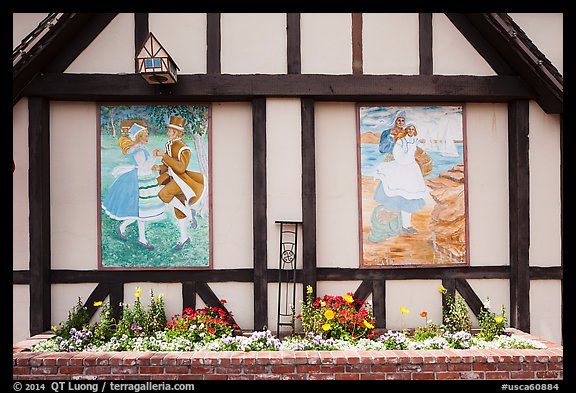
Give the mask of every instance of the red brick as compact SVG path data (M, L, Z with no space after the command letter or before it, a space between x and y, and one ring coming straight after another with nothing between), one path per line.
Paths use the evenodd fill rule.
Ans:
M535 372L531 371L511 371L510 374L511 379L534 379L535 377Z
M205 374L214 373L214 367L202 366L196 366L192 365L194 366L190 366L189 371L190 374Z
M485 378L488 379L509 379L510 377L510 373L506 371L489 371L485 372Z
M360 378L360 374L340 373L335 373L334 375L334 379L339 380L359 380ZM368 378L364 378L362 379L366 379Z
M97 375L110 374L111 372L111 367L109 366L93 366L89 367L86 367L84 373L84 374L89 375Z
M456 372L440 372L435 374L436 378L436 379L440 380L453 379L459 379L460 375L460 373Z
M536 378L540 378L545 379L545 378L560 379L562 378L562 372L560 371L537 371L536 374Z
M360 379L363 380L384 380L386 379L386 375L384 374L374 374L368 373L370 374L366 374L362 373L364 374L360 374ZM355 374L349 374L352 375L357 375Z
M415 380L434 380L435 378L435 374L431 372L419 372L415 373L412 373L412 379Z
M283 374L287 374L294 373L295 371L295 366L293 365L272 365L271 368L271 372L274 373Z
M267 373L267 367L262 365L255 365L253 366L244 366L243 368L243 372L246 374L263 374Z
M321 371L321 366L319 365L296 365L295 370L296 368L296 373L320 373Z
M395 372L393 373L386 373L385 375L385 379L390 380L410 380L411 378L411 373L406 372L404 373Z

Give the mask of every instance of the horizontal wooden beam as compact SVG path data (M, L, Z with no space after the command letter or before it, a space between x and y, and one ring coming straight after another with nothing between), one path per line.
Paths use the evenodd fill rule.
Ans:
M55 73L40 75L25 88L24 95L45 97L54 100L95 101L205 101L218 101L251 100L256 97L306 97L321 100L343 100L364 101L449 102L462 101L485 102L506 102L516 99L535 99L535 93L517 76L453 76L431 75L338 75L286 74L224 75L195 74L179 75L177 85L148 85L142 77L137 74L79 74Z
M131 271L66 270L51 270L51 284L60 283L85 283L104 282L113 283L136 282L184 282L193 281L216 282L253 282L253 268L239 269L195 270ZM390 280L413 279L440 279L444 278L459 279L509 279L510 273L510 266L475 266L471 267L447 268L414 268L374 269L364 268L360 269L346 268L317 268L318 281L337 280ZM563 269L559 265L549 267L530 267L530 279L563 280ZM29 285L30 275L29 270L14 270L12 280L14 285ZM267 269L267 282L278 282L278 269ZM302 269L296 271L296 282L302 282Z

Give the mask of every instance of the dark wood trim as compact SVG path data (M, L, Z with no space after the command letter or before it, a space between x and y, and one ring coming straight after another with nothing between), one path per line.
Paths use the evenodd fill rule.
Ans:
M118 321L122 318L122 309L121 304L125 303L124 302L124 283L109 283L109 304L111 305L114 318Z
M354 293L353 297L362 301L366 301L366 300L373 290L372 280L365 280L361 282L361 283Z
M144 44L147 37L150 32L149 27L149 13L134 13L134 27L135 57L137 56L140 50ZM135 65L135 73L137 69Z
M268 325L268 289L267 260L267 189L266 166L266 98L255 98L252 103L253 139L253 230L254 274L253 278L254 286L254 330L260 330Z
M233 316L230 312L212 290L207 283L203 282L196 282L196 292L198 295L204 302L208 307L217 307L228 313ZM233 317L232 318L233 324L237 324ZM261 330L256 328L253 330Z
M386 281L381 279L377 280L373 280L372 283L373 290L372 293L373 313L376 320L376 328L386 328Z
M221 13L207 13L207 74L221 74Z
M499 75L516 75L513 70L499 53L494 48L493 44L487 40L486 36L477 29L464 14L458 13L447 13L445 14L452 23L460 32L464 37L484 59L493 70Z
M29 247L30 253L29 274L30 309L29 307L30 334L34 335L50 329L51 325L51 232L50 173L50 102L44 98L36 97L29 97L28 101L29 123L28 129L29 163L28 183L29 193Z
M187 281L182 283L182 291L183 309L189 307L196 310L196 297L197 293L196 286L196 281Z
M84 304L89 314L91 319L100 307L94 306L94 302L100 301L104 301L107 296L109 295L110 291L110 285L103 283L99 283L94 289L87 299Z
M517 99L533 99L536 95L521 78L513 76L481 76L407 75L324 75L302 74L269 74L235 75L229 74L215 75L193 74L179 75L177 84L171 86L166 94L158 95L154 86L149 85L137 74L56 74L41 74L23 91L27 95L34 95L56 100L130 102L151 101L250 101L257 97L299 97L319 100L388 101L423 102L460 102L464 101L483 102L507 102Z
M287 74L301 74L301 40L300 13L287 13Z
M13 67L13 105L24 95L23 90L39 73L63 73L77 57L99 34L117 14L113 13L76 13L64 15L63 22L57 23L52 31L48 32L35 47L31 57Z
M456 291L460 294L467 304L474 315L478 317L482 309L485 309L483 302L477 295L468 282L464 279L455 279L455 285Z
M419 73L422 75L433 75L433 36L432 17L432 13L418 13L419 25Z
M352 74L363 74L363 17L362 13L352 13Z
M88 270L51 270L51 284L78 283L101 283L120 284L132 282L156 282L171 283L200 281L209 282L253 282L253 269L224 269L220 270L184 271L179 270L163 271L110 271ZM378 280L432 279L450 278L455 279L510 279L510 266L474 266L462 268L404 268L384 269L322 268L317 268L317 281ZM563 280L563 270L561 266L530 267L530 280ZM13 270L12 285L30 285L30 270ZM278 276L278 269L267 269L267 282L277 282ZM303 270L296 270L296 282L303 282Z
M306 297L307 286L311 286L313 290L313 294L316 294L317 276L316 211L316 191L315 156L315 103L313 99L303 98L301 101L301 133L302 155L302 213L303 225L302 229L303 271L303 298Z
M564 257L563 246L564 233L563 231L564 225L564 221L563 184L564 155L563 140L563 114L560 114L559 118L560 120L560 184L560 225L561 223L560 232L561 239L560 258L560 268L563 272L563 261ZM563 278L560 283L561 287L561 326L564 326L563 321L563 312L565 303L564 301ZM571 306L567 308L572 309Z
M529 101L524 100L509 102L508 109L509 193L509 226L510 248L510 325L526 332L530 332L530 302L529 298L530 282L529 257L530 237L530 206L529 202L530 186L529 179L530 175L529 158Z

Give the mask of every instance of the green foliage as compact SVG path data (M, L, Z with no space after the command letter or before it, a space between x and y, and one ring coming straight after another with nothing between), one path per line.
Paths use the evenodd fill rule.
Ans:
M73 329L78 330L76 331L90 330L90 317L86 307L82 303L81 297L78 297L77 304L69 311L67 319L64 323L61 323L57 329L54 329L58 335L64 338L70 338L72 334L69 332Z
M116 327L116 337L121 337L125 335L129 337L149 336L163 329L166 324L166 319L163 296L154 296L153 291L150 291L151 301L148 310L143 306L140 300L140 288L136 287L136 300L133 305L127 304L122 304L122 316Z
M505 308L502 304L500 316L498 316L487 307L481 308L478 318L480 328L480 332L478 333L477 337L486 341L491 341L500 335L504 334L507 322L505 314Z
M427 321L427 323L423 326L416 328L413 335L413 339L416 341L421 341L432 338L441 336L444 334L444 330L441 326L437 324L432 321Z
M442 292L445 298L447 305L447 309L443 310L443 322L446 329L450 332L470 332L472 326L468 309L464 299L458 294L453 298L444 287Z
M114 336L114 332L116 327L116 322L114 318L113 311L109 304L102 304L100 310L100 321L95 324L93 328L93 333L95 339L103 342L108 340Z

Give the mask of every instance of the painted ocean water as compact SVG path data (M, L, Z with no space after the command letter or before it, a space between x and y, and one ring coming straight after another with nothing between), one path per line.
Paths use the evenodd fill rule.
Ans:
M426 151L433 163L432 172L425 177L426 179L438 177L440 173L445 172L464 160L463 147L463 143L456 142L455 144L458 154L457 156L445 156L438 152ZM379 152L377 143L361 143L361 160L362 174L366 176L374 176L378 165L383 162L384 156Z

